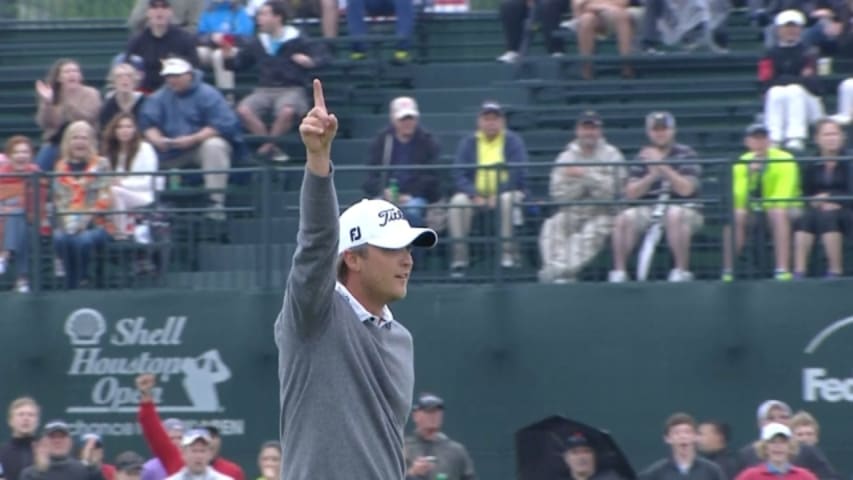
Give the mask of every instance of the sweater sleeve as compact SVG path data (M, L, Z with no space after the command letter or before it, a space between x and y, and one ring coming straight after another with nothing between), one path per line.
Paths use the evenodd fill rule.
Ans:
M142 429L143 436L151 451L161 462L168 476L176 473L183 468L183 462L181 454L179 450L172 442L163 426L160 418L153 403L149 401L147 402L141 402L138 413L138 420Z

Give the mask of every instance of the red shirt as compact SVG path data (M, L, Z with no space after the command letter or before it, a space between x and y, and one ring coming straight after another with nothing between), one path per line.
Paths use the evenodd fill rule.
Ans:
M107 464L101 464L101 470L102 474L105 480L115 480L116 473L116 469L113 465Z
M767 464L763 464L748 468L744 470L737 476L735 480L818 480L816 476L810 471L804 468L798 467L791 465L786 473L783 474L774 472L769 470Z

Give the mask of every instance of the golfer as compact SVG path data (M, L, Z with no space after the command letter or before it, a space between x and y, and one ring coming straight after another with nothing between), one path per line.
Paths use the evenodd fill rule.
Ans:
M403 480L406 467L403 454L404 428L412 404L414 377L412 336L393 316L386 305L405 296L413 263L410 247L432 247L438 239L434 230L411 227L397 206L381 200L363 200L349 208L339 217L330 153L338 125L337 117L327 112L321 82L314 80L314 106L298 128L307 151L307 164L301 189L298 243L287 282L283 306L274 329L278 348L281 404L280 430L282 453L281 477L288 480Z

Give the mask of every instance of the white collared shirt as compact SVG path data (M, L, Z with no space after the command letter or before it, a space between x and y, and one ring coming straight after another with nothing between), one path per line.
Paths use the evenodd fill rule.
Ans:
M386 327L390 328L394 319L393 315L387 305L383 307L381 317L377 319L374 315L369 312L365 308L351 293L342 283L336 281L336 291L346 298L358 318L362 323L367 322L373 323L378 327Z

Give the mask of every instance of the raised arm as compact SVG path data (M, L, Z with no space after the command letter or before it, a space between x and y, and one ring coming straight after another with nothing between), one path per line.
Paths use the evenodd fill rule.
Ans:
M295 328L298 333L304 336L322 328L326 323L334 289L338 239L338 204L331 173L330 146L337 130L338 124L336 117L327 111L321 83L314 79L314 107L303 120L299 130L306 148L307 158L306 170L301 188L299 229L297 235L297 245L288 279L280 325L275 330L284 335L287 328Z
M138 420L142 430L143 436L151 451L161 462L168 475L176 473L184 466L181 452L172 442L163 426L154 404L152 391L155 385L155 379L153 375L145 374L137 377L136 384L140 394L140 404L138 414Z

